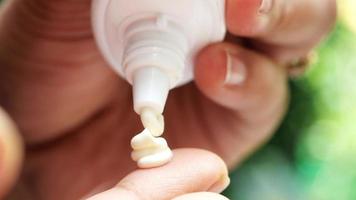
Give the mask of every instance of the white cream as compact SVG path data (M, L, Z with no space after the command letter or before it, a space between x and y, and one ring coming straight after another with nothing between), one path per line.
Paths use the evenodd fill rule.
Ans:
M154 137L148 129L144 129L144 131L135 136L131 141L131 147L133 148L133 152L131 154L132 159L137 162L137 165L141 168L150 168L162 166L170 161L173 155L173 154L167 143L165 139L161 137Z
M148 107L144 107L146 108L143 108L140 114L141 121L144 127L150 131L153 136L158 137L162 135L164 131L164 119L163 115L156 112L155 111L154 109Z
M137 163L140 168L147 168L158 167L165 164L170 161L173 155L172 152L164 138L160 137L163 133L164 129L164 119L162 115L157 113L151 108L145 108L140 112L141 120L145 128L142 132L135 136L131 141L131 146L133 149L131 156L133 160L137 162Z

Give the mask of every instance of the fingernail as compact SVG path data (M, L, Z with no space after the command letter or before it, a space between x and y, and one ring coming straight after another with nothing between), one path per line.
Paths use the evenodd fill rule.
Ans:
M259 12L259 13L263 14L267 14L268 13L272 10L273 4L273 0L262 0L260 5Z
M246 80L247 72L246 67L244 63L239 60L241 59L239 59L227 52L227 66L225 80L225 85L241 85Z
M219 181L218 181L207 190L210 192L220 193L223 192L230 184L230 179L227 175L223 175Z

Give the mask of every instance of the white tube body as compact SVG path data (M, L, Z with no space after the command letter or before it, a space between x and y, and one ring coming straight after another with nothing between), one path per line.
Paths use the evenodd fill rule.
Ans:
M93 0L93 25L96 41L105 58L116 72L133 85L134 110L139 114L143 108L150 107L159 113L163 112L168 93L171 89L191 81L193 77L194 58L199 51L208 44L223 40L226 32L225 21L225 0L219 0L100 0Z

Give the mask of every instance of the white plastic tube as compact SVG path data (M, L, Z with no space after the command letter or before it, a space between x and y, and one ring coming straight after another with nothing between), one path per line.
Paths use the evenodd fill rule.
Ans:
M226 32L225 21L225 0L93 0L93 24L96 40L104 56L113 68L117 72L133 86L134 111L140 114L144 108L149 108L160 114L163 112L169 90L192 80L194 59L197 53L206 45L223 40Z

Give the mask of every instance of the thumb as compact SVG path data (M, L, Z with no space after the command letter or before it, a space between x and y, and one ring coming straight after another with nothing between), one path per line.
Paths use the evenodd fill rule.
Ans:
M188 193L205 191L221 193L228 185L229 181L227 167L223 161L216 155L207 151L195 149L181 149L174 151L174 159L168 164L163 167L143 170L139 169L130 174L120 181L117 186L109 190L91 197L87 200L109 200L116 199L139 200L143 199L150 200L162 200L171 199ZM194 195L192 199L198 199ZM188 198L182 197L182 199L187 199Z
M0 199L2 199L5 195L10 190L17 178L21 164L22 159L23 155L23 146L21 140L15 127L13 123L0 107Z

